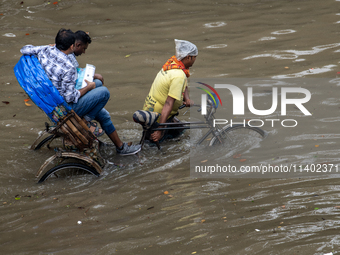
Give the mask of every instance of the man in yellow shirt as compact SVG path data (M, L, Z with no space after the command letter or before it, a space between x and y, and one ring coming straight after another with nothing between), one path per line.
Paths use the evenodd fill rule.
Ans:
M145 100L143 110L160 113L159 123L173 122L173 118L177 113L180 105L185 104L188 108L194 103L190 100L187 85L187 78L190 76L189 69L194 63L198 54L198 50L196 46L190 42L182 40L175 40L176 48L176 55L171 57L163 66L157 75L152 85L149 93ZM151 134L151 139L156 142L160 140L163 135L161 131L156 131Z

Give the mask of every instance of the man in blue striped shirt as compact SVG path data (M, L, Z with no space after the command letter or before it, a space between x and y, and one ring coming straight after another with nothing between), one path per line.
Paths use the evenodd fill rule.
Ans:
M21 53L25 55L35 55L38 59L50 80L71 107L80 117L84 117L89 123L94 119L98 121L105 132L116 146L117 153L124 155L130 155L138 152L142 149L140 145L129 145L121 141L111 119L109 112L104 108L110 97L110 93L106 87L102 86L96 88L95 82L86 81L87 86L79 90L75 89L77 74L76 68L73 64L68 55L74 53L75 47L75 34L70 30L60 29L55 39L55 46L38 46L26 45L21 49Z

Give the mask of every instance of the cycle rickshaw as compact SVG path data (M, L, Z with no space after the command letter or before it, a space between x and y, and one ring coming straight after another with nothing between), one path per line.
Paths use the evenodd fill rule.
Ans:
M63 173L66 171L74 172L74 170L85 172L98 176L100 175L107 161L100 155L99 148L101 142L94 136L85 123L67 104L47 76L37 58L34 56L23 55L15 66L14 71L16 77L20 85L33 102L46 114L53 125L45 123L46 129L36 140L30 148L34 150L38 150L44 146L48 147L53 140L57 138L62 138L62 147L54 148L56 153L44 162L36 174L39 184L52 176L58 176L58 173ZM53 167L49 168L52 163Z
M62 148L54 148L56 153L45 161L36 174L39 184L52 176L58 177L58 173L62 173L68 170L73 171L78 170L92 174L96 176L100 175L107 162L100 154L99 146L106 144L96 138L84 122L67 104L48 78L36 57L34 56L23 55L14 68L15 75L19 83L33 102L45 113L53 124L52 126L45 122L46 129L36 140L31 147L31 149L38 150L44 146L48 147L53 140L57 138L62 138ZM187 129L199 129L208 128L209 130L199 140L196 144L200 144L210 136L209 146L226 143L234 139L233 131L242 130L264 138L266 134L262 129L245 125L214 125L215 114L218 106L212 98L207 100L207 114L204 115L205 121L193 122L167 123L160 124L156 122L160 114L153 112L138 110L133 115L133 120L142 125L143 131L142 137L140 142L143 146L147 133L158 130ZM160 148L159 143L155 144ZM49 169L50 164L54 165ZM44 137L47 133L48 137Z

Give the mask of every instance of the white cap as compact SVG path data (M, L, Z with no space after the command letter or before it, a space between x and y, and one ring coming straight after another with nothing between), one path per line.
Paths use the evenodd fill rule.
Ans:
M175 39L176 51L176 58L179 60L181 60L187 56L197 56L198 54L198 50L196 46L192 43L188 41L183 40L179 40Z

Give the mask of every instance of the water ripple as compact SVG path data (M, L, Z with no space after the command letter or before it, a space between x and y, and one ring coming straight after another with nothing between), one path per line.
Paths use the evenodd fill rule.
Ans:
M213 23L208 23L204 24L204 27L209 28L213 28L225 26L228 24L224 22L211 22Z
M340 46L340 43L332 43L334 44L330 44L312 47L312 49L310 50L288 50L274 51L274 53L268 53L258 54L243 58L243 60L247 60L257 58L270 57L281 60L284 59L296 59L302 56L310 55L314 55L329 49L335 48Z

